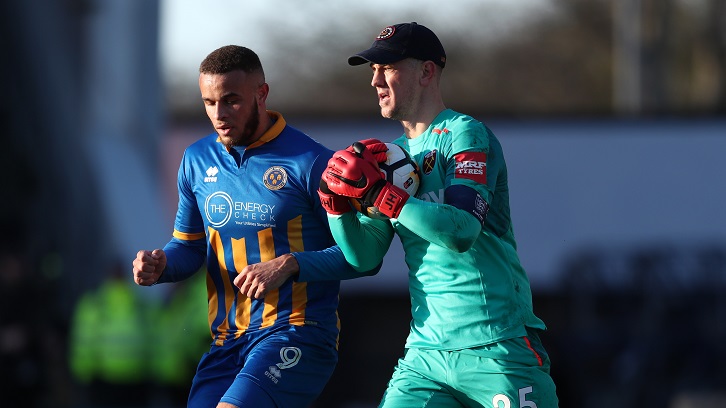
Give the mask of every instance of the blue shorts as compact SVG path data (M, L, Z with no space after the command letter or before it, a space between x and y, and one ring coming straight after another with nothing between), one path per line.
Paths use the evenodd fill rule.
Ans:
M221 401L241 407L305 407L310 405L322 391L333 372L338 358L336 339L330 332L309 326L284 326L245 334L240 339L221 346L213 346L201 359L192 383L188 404L190 408L215 407Z

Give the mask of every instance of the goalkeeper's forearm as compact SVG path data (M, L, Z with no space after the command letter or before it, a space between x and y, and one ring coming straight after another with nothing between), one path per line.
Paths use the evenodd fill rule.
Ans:
M464 252L471 248L481 231L481 224L471 213L447 204L438 204L411 197L403 207L397 219L401 224L420 237L432 243L459 253Z
M348 263L357 271L367 271L376 268L382 261L393 239L394 231L388 220L377 220L361 216L354 212L349 212L339 215L328 214L328 219L331 232L337 244L342 251Z

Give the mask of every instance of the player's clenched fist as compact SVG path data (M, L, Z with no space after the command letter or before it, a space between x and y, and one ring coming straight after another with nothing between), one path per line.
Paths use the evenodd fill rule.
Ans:
M385 180L373 155L362 142L356 142L349 149L336 152L330 160L322 178L332 192L336 194L356 199L360 205L361 212L369 216L374 214L376 218L397 218L409 196L405 191Z
M152 251L144 250L138 251L136 257L133 262L133 268L134 282L142 286L149 286L157 282L167 264L167 260L165 252L159 248Z
M372 157L377 164L385 163L387 159L387 154L388 148L385 143L377 139L373 138L361 140L358 143L363 145L368 152L370 152ZM356 149L357 150L361 150L360 146L354 143L345 150L357 153ZM363 155L362 158L367 158L367 155Z
M339 195L356 198L360 198L379 181L382 180L382 174L375 164L374 158L370 157L368 161L355 153L347 150L340 150L334 154L332 158L328 161L328 165L322 177L331 192Z

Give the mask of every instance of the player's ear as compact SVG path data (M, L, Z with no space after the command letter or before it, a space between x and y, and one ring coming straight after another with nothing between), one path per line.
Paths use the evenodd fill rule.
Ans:
M258 104L264 104L269 93L269 85L266 83L262 83L258 88L256 94L256 96Z
M422 83L428 83L434 80L436 73L436 64L432 61L424 61L421 65L420 71L421 79Z

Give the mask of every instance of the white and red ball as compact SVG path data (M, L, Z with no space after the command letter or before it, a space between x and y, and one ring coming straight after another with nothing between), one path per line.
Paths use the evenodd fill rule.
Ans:
M386 153L387 157L386 161L382 163L378 163L380 169L384 174L386 180L405 191L411 196L415 196L418 190L420 183L419 169L417 164L406 150L396 144L390 143L385 143L388 149ZM365 212L367 216L377 219L389 219L386 215L380 213L376 207L368 207ZM350 200L357 211L363 211L360 200Z
M386 180L405 191L411 196L415 196L420 183L419 169L417 164L406 150L396 144L390 143L386 143L388 150L386 153L388 159L383 163L379 163L380 169L384 172Z

